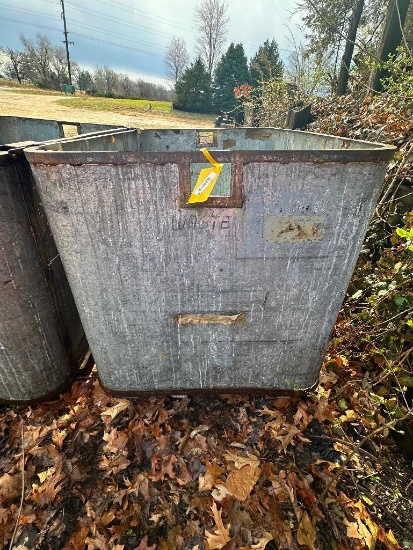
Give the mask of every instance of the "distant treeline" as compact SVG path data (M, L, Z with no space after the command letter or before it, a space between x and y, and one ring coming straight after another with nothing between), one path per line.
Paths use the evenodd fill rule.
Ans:
M67 67L66 52L63 47L52 45L47 36L38 34L34 40L30 40L21 35L22 51L1 47L0 70L3 77L23 83L28 83L45 89L62 90L63 85L69 83ZM171 92L166 87L141 80L133 80L126 74L117 73L106 66L101 67L97 66L93 71L84 70L73 60L71 60L72 83L80 90L94 95L117 98L137 98L167 101L171 100Z

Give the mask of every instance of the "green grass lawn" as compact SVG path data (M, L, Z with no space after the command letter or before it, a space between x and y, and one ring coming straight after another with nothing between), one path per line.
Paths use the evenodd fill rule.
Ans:
M131 113L134 111L146 111L151 110L155 111L168 112L172 112L172 103L164 101L153 101L145 99L133 100L135 99L117 99L97 97L91 97L86 96L80 97L65 98L57 101L60 104L69 107L79 108L98 111L123 112L127 111Z
M65 97L55 102L67 107L97 111L111 112L131 116L144 113L154 119L158 117L169 118L172 120L193 121L195 125L200 124L203 126L213 126L214 115L210 115L186 112L174 110L171 102L163 101L155 101L144 99L135 100L133 99L117 99L97 97L82 96L84 97Z

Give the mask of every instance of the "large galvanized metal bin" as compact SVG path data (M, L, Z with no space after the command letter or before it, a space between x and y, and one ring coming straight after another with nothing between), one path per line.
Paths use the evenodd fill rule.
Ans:
M63 143L59 152L46 147L26 151L64 264L97 366L103 386L118 394L138 395L142 392L257 391L308 389L317 382L320 367L383 180L394 147L309 133L268 128L243 128L219 130L147 130ZM224 167L212 196L204 203L189 207L186 203L200 171L207 164L199 148L205 146Z
M85 357L88 346L62 264L37 192L35 188L30 168L23 154L23 144L34 143L44 139L56 139L63 135L62 123L57 121L11 117L0 117L0 200L0 402L29 402L57 394L70 382L76 369ZM83 131L82 125L76 123L77 130ZM97 128L87 126L88 130Z

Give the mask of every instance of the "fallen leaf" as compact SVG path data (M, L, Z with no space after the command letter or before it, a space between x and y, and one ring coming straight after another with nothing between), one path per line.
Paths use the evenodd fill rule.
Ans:
M128 440L128 436L123 432L118 431L114 429L109 432L105 432L103 435L103 440L107 443L103 448L104 451L116 454L117 453L123 452L127 444Z
M223 485L221 484L216 486L213 490L211 494L214 500L220 502L226 498L228 496L232 496L232 493Z
M61 500L61 495L59 494L67 477L60 469L51 468L48 472L52 472L44 481L41 485L33 484L31 498L40 506L46 505L53 501L57 501Z
M214 518L216 526L215 532L211 533L208 531L205 532L205 536L209 546L209 550L222 549L231 539L229 534L230 528L229 530L230 524L226 529L224 526L221 514L221 511L218 510L215 501L211 508Z
M114 406L105 408L105 410L101 412L101 416L104 417L109 417L107 418L103 418L106 424L108 424L114 420L120 413L129 407L130 403L128 400L122 400L115 404Z
M0 478L0 501L5 503L11 501L17 497L21 492L21 478L20 473L12 476L5 472Z
M346 531L347 537L357 539L361 539L363 538L359 531L358 530L358 526L356 522L351 522L346 519L344 519L343 523L346 527L347 529Z
M259 466L255 468L248 464L239 469L235 469L230 472L226 481L223 485L237 500L242 501L246 500L249 496L260 476L261 472Z
M111 457L109 458L102 454L99 464L99 470L103 470L107 475L111 475L116 474L126 469L130 465L130 461L122 454L117 454L109 456Z
M383 527L379 527L378 534L378 539L385 545L387 550L400 550L400 547L394 536L393 531L389 530L388 534Z
M65 545L61 550L79 550L85 547L86 540L89 530L85 525L83 525L72 534Z
M220 475L225 472L225 468L218 465L216 461L210 462L206 461L206 470L204 476L199 476L199 491L206 491L211 490L218 480L220 483L221 481L219 478Z
M114 520L116 516L113 510L111 509L109 509L101 515L100 519L102 523L103 526L106 527Z
M354 410L350 409L351 410L346 410L344 414L340 416L340 422L344 423L347 422L353 422L359 420L359 416Z
M312 550L316 550L314 545L316 540L316 531L314 526L310 520L307 512L304 511L298 526L297 537L297 541L300 545L304 545L308 546Z
M146 535L142 540L138 547L137 546L135 550L156 550L156 544L149 546L148 545L148 538Z
M251 550L265 550L266 546L270 541L274 540L274 537L269 532L265 532L263 534L263 538L257 544L250 546Z
M281 441L280 451L284 451L284 453L287 453L287 449L290 444L295 444L294 440L295 436L303 442L310 443L310 440L302 435L302 431L294 425L286 425L285 428L286 433L277 435L274 435L274 439Z
M251 467L252 469L256 470L259 466L260 462L258 458L254 455L248 454L246 456L231 452L228 452L224 455L227 461L234 462L235 468L240 469L247 465Z

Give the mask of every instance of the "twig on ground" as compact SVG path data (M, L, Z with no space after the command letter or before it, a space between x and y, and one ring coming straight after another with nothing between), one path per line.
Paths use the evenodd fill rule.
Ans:
M21 444L22 448L21 473L22 478L21 479L21 496L19 508L13 533L10 541L9 550L11 550L13 546L15 538L19 524L22 510L24 500L25 486L25 460L24 437L24 421L22 421L21 430Z
M359 442L341 465L337 471L333 476L328 484L319 496L316 501L312 506L310 510L311 514L317 506L322 502L323 502L326 495L330 488L338 479L347 467L348 464L351 460L358 452L362 445L375 436L379 434L388 429L397 423L407 419L408 418L413 416L413 408L410 408L406 414L399 418L393 420L378 428L366 436Z

